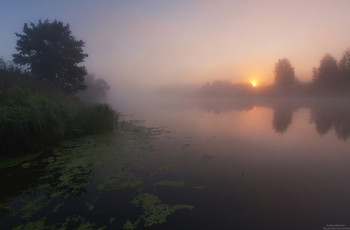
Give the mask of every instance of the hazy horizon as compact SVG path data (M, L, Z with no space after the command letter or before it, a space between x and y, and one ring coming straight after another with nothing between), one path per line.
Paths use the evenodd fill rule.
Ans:
M145 2L103 1L60 1L55 3L43 1L30 2L20 1L5 1L0 11L1 26L2 30L0 56L7 60L12 60L11 55L15 52L16 37L14 33L21 33L24 23L32 22L37 23L39 19L59 20L70 24L73 35L78 39L85 41L85 52L89 55L84 64L89 72L100 78L105 78L114 90L123 89L147 90L170 85L199 85L216 80L226 80L236 83L244 83L256 79L260 85L273 83L273 67L279 58L288 58L295 69L296 77L301 81L310 81L312 76L312 67L317 67L323 55L330 52L338 61L342 54L349 46L349 37L350 15L346 12L350 5L349 1L326 1L320 0L298 1L209 1L149 1Z

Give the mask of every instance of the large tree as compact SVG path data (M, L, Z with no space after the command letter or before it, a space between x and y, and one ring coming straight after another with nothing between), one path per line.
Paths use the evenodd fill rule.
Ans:
M17 64L24 65L28 67L33 76L52 85L60 90L70 93L75 93L81 90L85 89L84 78L87 72L84 66L79 65L88 55L83 52L84 42L81 40L76 40L70 31L69 24L64 25L63 23L56 20L52 22L39 20L38 24L30 23L29 25L25 22L23 29L23 34L15 33L18 38L16 49L19 52L13 55L14 61Z
M322 88L326 88L330 89L334 87L334 86L338 84L338 80L339 74L338 65L336 60L332 55L328 54L327 54L325 55L324 55L320 62L320 64L317 70L318 71L314 70L314 76L313 80L318 86Z
M340 59L339 66L340 75L342 79L343 83L348 84L350 84L350 49L347 49L343 54L342 58Z
M282 59L279 59L277 63L275 65L275 71L274 69L275 77L275 85L279 87L286 87L291 86L294 82L295 84L295 76L294 69L290 63L291 62L287 59L286 58Z

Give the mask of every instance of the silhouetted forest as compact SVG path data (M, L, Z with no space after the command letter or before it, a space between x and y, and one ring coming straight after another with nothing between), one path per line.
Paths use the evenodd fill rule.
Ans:
M294 67L291 64L289 60L285 58L277 61L274 70L274 83L266 86L260 86L255 88L249 84L234 84L229 81L216 81L206 84L199 89L199 94L202 96L229 97L236 96L236 97L259 96L299 96L306 96L310 97L317 96L350 96L350 49L347 49L339 61L337 61L331 54L325 54L320 61L319 66L312 69L312 81L304 83L300 82L295 75Z

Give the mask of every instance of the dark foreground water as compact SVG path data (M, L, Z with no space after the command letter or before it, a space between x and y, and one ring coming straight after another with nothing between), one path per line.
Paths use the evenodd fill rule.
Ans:
M116 133L102 136L94 136L66 142L61 146L20 162L13 160L2 160L0 166L0 229L234 229L350 229L350 101L337 99L309 100L225 100L221 99L190 102L170 102L139 108L134 116L126 116Z

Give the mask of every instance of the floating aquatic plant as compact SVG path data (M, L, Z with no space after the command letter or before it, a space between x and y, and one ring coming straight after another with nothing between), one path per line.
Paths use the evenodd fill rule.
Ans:
M10 210L10 207L7 205L5 205L0 203L0 210Z
M107 190L131 189L142 194L134 198L132 203L142 209L140 215L135 221L127 220L122 229L136 229L140 223L146 227L150 227L157 224L165 223L168 216L179 210L185 209L190 210L195 207L184 204L173 205L162 203L158 196L147 193L142 193L145 189L142 185L148 180L136 175L144 175L142 170L148 170L147 158L151 156L156 158L158 166L151 169L160 174L166 171L177 169L179 165L176 161L176 156L157 155L149 138L164 131L160 129L150 129L131 124L124 124L124 130L120 130L112 135L106 135L100 138L96 136L83 138L70 141L66 141L49 156L41 159L34 163L44 165L45 174L38 179L41 183L37 189L47 194L42 199L32 201L38 206L30 212L28 208L22 209L20 214L26 218L28 225L19 225L18 229L29 229L30 224L40 229L87 229L105 229L96 224L79 216L66 217L65 220L49 226L43 221L37 223L28 221L36 221L36 214L46 206L47 199L52 202L50 207L45 209L52 210L46 214L50 220L65 214L65 210L69 209L69 201L75 199L71 197L93 190L97 192L96 199L81 202L85 205L84 214L91 215L87 212L94 210L98 206L95 202L102 197ZM153 185L172 187L182 187L186 185L183 180L164 180L156 181ZM105 220L107 224L114 225L118 215ZM22 167L30 167L30 162L22 161ZM147 167L141 170L140 163ZM30 207L26 203L24 206ZM95 183L90 184L91 180Z
M59 209L63 206L64 206L64 203L59 203L61 204L58 204L54 207L53 212L58 212Z
M114 216L113 218L112 216L109 221L109 224L112 224L115 220Z
M103 178L103 183L98 185L97 188L99 190L110 190L115 189L136 188L138 187L144 182L140 179L136 178L133 174L128 172L119 171L114 175L110 175Z
M168 204L161 203L161 200L156 196L152 194L144 193L137 196L132 202L135 206L141 206L143 209L143 214L133 223L129 220L124 224L123 229L135 229L139 222L143 222L145 227L150 227L156 224L166 223L166 218L174 212L178 210L185 209L192 210L194 207L190 205L186 205L182 204L176 205L171 206Z
M29 168L32 164L32 162L27 162L25 163L24 163L20 166L23 168Z
M22 203L23 201L25 204L21 209L19 212L22 213L21 219L29 219L38 212L45 207L50 203L50 200L47 200L45 195L44 195L32 200L26 199L22 199Z
M95 208L93 204L91 203L86 203L87 207L88 207L88 211L91 211Z
M137 227L139 221L137 221L134 223L133 223L129 220L126 221L126 222L122 227L123 230L135 230Z
M45 229L45 219L46 221L45 217L44 219L34 222L28 222L25 224L20 225L13 228L13 230L41 230Z
M38 153L29 154L21 156L11 157L12 158L1 159L0 164L0 169L8 168L13 167L22 163L33 159L37 157L42 154L42 152L38 152Z

